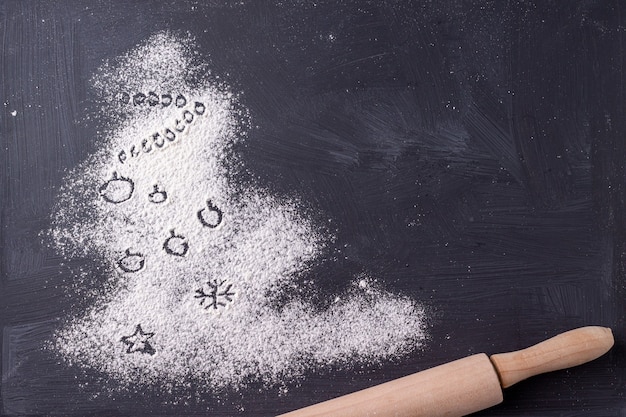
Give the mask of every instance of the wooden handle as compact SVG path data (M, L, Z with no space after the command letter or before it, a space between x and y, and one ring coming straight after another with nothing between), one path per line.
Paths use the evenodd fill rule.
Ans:
M502 387L506 388L518 382L535 375L576 366L597 358L607 352L614 345L614 339L610 329L596 326L590 326L568 331L531 347L518 351L492 355L491 360L499 375Z

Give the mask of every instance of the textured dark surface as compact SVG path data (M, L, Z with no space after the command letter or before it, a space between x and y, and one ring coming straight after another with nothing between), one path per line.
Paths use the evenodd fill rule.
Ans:
M0 321L2 328L2 412L8 415L134 416L139 415L274 415L478 352L496 353L521 348L565 330L589 324L613 327L617 346L603 358L581 367L534 378L506 391L504 404L479 416L626 416L625 310L626 306L626 245L624 204L626 189L626 109L624 76L625 4L619 1L463 1L311 2L131 1L5 1L0 4L2 61L0 85L1 264ZM430 339L425 348L400 362L356 371L315 373L286 393L252 389L217 400L172 404L158 390L106 395L104 381L61 365L39 348L72 304L71 272L90 260L65 262L42 244L38 233L48 225L51 203L65 173L94 150L96 127L88 116L97 109L88 90L88 79L103 60L120 54L163 28L191 32L214 73L240 92L256 126L241 149L250 179L280 195L298 195L334 222L343 256L325 261L313 274L324 295L338 292L353 273L368 269L391 289L412 296L428 307Z

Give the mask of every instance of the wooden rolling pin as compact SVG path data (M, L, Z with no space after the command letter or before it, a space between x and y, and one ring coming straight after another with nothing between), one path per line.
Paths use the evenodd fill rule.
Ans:
M493 355L489 358L485 353L477 354L370 388L278 416L279 417L454 417L463 416L498 404L503 401L502 389L532 376L551 371L563 369L582 364L597 358L607 352L615 344L610 328L591 326L568 331L531 347L518 351Z

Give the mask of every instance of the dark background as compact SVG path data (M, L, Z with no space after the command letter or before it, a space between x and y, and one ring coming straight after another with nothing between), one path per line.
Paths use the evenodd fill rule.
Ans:
M1 410L7 415L129 416L142 415L274 415L478 352L496 353L521 348L580 325L612 326L617 344L609 354L587 365L534 378L505 391L505 403L479 416L626 416L625 312L626 304L625 268L626 116L624 54L626 4L619 1L305 1L262 2L182 1L6 1L0 3L2 61L0 87L1 262L0 317L2 332ZM239 175L280 195L298 195L337 230L336 252L314 270L320 302L343 288L353 274L367 269L389 290L401 292L423 303L429 311L429 341L411 356L393 363L346 371L327 369L313 372L286 393L255 388L177 403L157 389L142 389L110 395L106 377L66 367L40 347L64 316L78 307L72 296L72 274L89 266L91 259L63 260L41 243L40 232L48 227L51 204L66 172L95 150L98 126L90 116L98 110L87 81L103 61L127 51L159 30L190 31L214 74L240 92L255 126L239 149L247 170Z

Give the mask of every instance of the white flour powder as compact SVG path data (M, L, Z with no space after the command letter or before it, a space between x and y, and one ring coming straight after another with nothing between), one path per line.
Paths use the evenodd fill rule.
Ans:
M366 278L355 277L356 284L323 312L303 301L291 301L277 308L271 295L293 285L297 277L307 272L333 239L303 216L298 202L275 198L261 189L245 188L226 176L237 162L231 151L234 142L243 138L247 116L226 88L207 81L205 67L194 64L193 40L161 32L127 54L103 65L92 81L102 101L102 116L108 127L97 140L100 150L69 174L53 211L51 235L58 251L66 257L83 256L104 259L111 284L92 308L66 324L55 336L53 347L68 363L96 369L125 385L147 384L171 387L195 380L210 389L241 388L250 380L272 385L291 380L318 366L343 366L392 358L416 348L423 339L424 312L413 300L383 291Z

